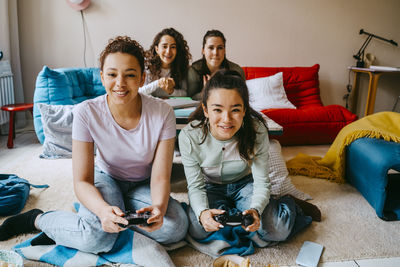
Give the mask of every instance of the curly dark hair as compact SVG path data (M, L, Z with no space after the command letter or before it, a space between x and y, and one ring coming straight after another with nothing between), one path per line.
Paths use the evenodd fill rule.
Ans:
M225 89L237 91L243 100L245 112L243 120L243 127L240 128L236 134L238 141L239 153L242 158L248 161L254 153L254 149L256 137L257 134L255 120L259 120L267 129L267 126L262 116L256 111L250 107L249 100L249 95L247 85L238 72L224 69L220 69L214 74L206 84L203 90L201 103L193 113L189 116L189 121L194 128L202 128L203 132L203 138L200 144L204 143L209 131L209 128L207 124L207 119L204 114L203 107L201 106L207 107L207 101L212 90ZM195 125L192 121L196 120L200 122Z
M171 65L171 76L174 80L177 85L186 77L189 66L189 62L192 57L189 51L189 47L187 43L182 34L173 28L164 29L156 35L150 48L146 53L146 67L150 70L151 80L155 80L159 78L160 73L162 64L160 58L156 52L155 48L159 45L160 40L164 35L168 35L174 38L177 48L177 54L175 59Z
M99 60L100 62L100 69L103 70L105 60L108 55L114 53L120 52L129 54L135 57L138 61L141 68L141 72L143 75L144 67L144 50L142 46L136 41L127 36L118 36L109 40L105 49L101 52Z

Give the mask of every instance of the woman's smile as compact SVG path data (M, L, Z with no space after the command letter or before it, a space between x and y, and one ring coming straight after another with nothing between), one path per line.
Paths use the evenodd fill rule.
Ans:
M233 89L229 89L219 88L217 89L213 89L210 93L207 102L207 107L203 107L205 115L209 120L210 130L211 134L217 139L222 141L231 139L241 127L245 113L243 101L238 92Z
M218 127L222 129L227 131L232 129L235 127L231 126L225 126L219 125Z
M117 96L121 96L122 97L126 96L129 92L130 91L122 90L124 91L120 90L113 90L113 93L117 94Z

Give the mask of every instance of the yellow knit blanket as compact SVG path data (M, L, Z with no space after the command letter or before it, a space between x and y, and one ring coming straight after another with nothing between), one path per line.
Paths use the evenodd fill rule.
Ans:
M287 161L287 167L291 175L303 175L311 177L323 178L340 183L345 182L344 176L345 172L345 148L355 140L359 138L367 137L372 138L380 138L389 141L400 142L400 113L392 112L382 112L367 116L352 123L344 127L339 133L323 158L319 157L311 156L301 153L291 160Z

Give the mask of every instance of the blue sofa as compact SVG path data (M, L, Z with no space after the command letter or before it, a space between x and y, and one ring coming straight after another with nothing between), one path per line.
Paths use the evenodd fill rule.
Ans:
M79 103L85 100L93 98L103 94L105 94L105 89L101 83L100 72L99 68L69 68L51 69L45 65L37 77L34 95L34 102L33 115L35 131L39 141L43 144L45 137L43 133L43 128L41 118L41 114L38 107L38 103L42 103L54 105L71 105Z

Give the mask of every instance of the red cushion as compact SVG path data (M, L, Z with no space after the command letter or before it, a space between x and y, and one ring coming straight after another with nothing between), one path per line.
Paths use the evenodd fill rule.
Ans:
M283 127L283 136L272 136L285 145L323 144L332 143L339 131L346 125L356 120L357 116L340 105L329 105L327 106L311 106L307 108L299 109L271 109L263 110L262 112Z
M245 74L246 80L257 78L270 76L283 71L283 84L289 101L294 104L297 108L301 108L312 105L318 106L322 106L320 95L319 87L318 72L320 67L318 63L310 67L243 67Z

